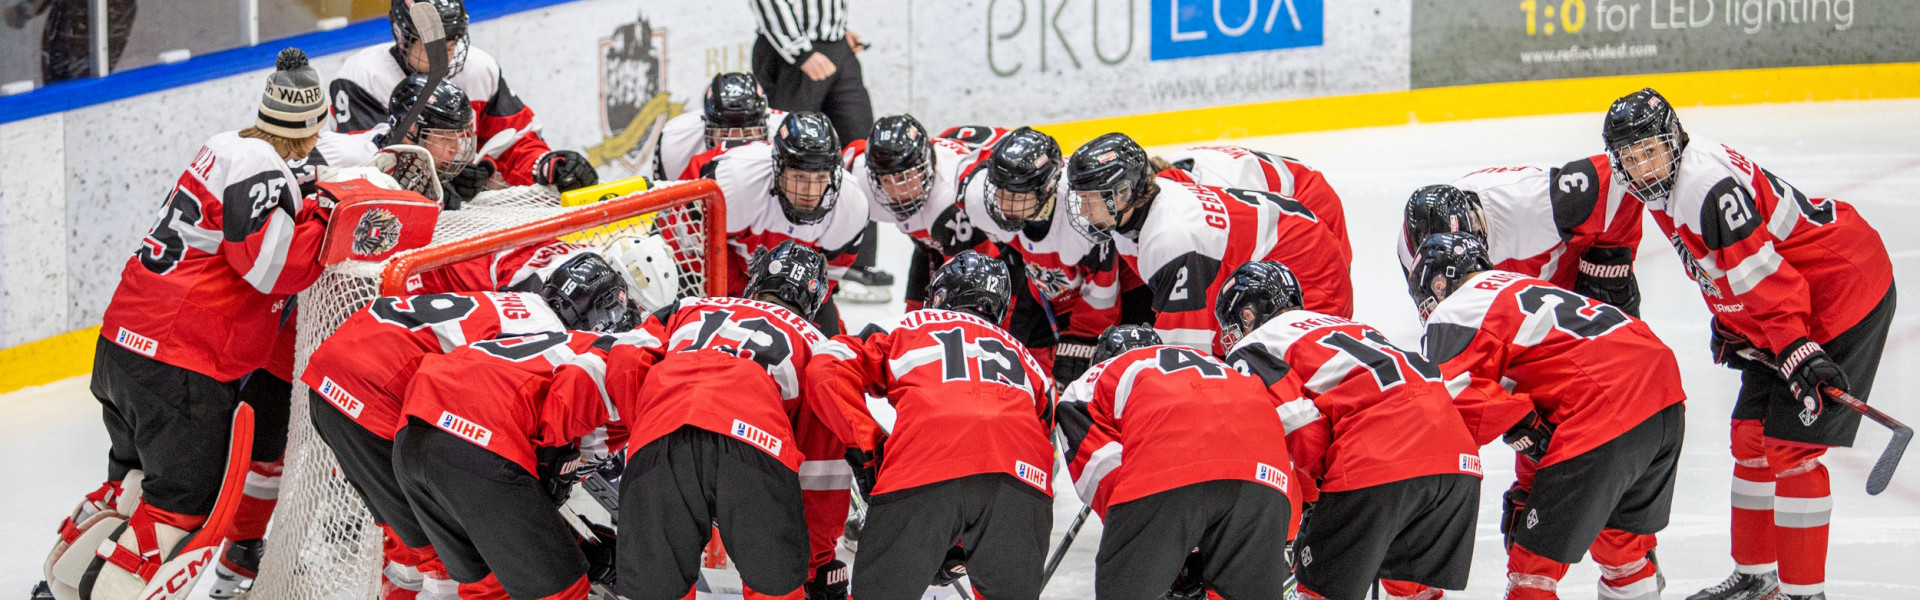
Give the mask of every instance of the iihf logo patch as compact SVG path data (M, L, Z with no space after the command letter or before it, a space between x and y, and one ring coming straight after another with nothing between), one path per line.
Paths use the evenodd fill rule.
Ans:
M1537 509L1529 509L1526 524L1528 529L1530 530L1536 527L1540 520L1538 516Z
M1023 461L1016 461L1015 468L1015 475L1022 480L1042 490L1047 490L1048 473Z

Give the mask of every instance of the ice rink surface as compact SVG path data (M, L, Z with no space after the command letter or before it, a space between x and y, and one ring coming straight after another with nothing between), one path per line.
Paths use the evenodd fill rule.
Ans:
M1356 319L1378 327L1403 348L1418 349L1419 325L1393 252L1402 206L1411 190L1490 166L1555 165L1600 152L1600 113L1582 114L1425 124L1244 139L1226 141L1296 158L1324 172L1345 203L1354 256ZM1680 109L1688 133L1727 144L1808 194L1850 202L1880 232L1893 259L1896 280L1912 293L1920 279L1920 161L1920 99ZM1729 484L1728 419L1738 387L1738 374L1712 364L1706 348L1708 311L1657 227L1648 221L1636 268L1642 290L1644 316L1678 356L1688 394L1689 426L1671 525L1661 534L1659 555L1669 582L1664 598L1681 598L1730 574L1733 564L1728 555ZM103 478L107 439L84 376L0 396L0 541L0 594L25 594L35 581L60 518ZM1870 497L1863 492L1865 474L1889 436L1884 429L1864 420L1856 447L1827 453L1835 489L1827 590L1830 600L1920 598L1920 458L1910 457L1885 494ZM1920 304L1909 295L1891 328L1873 403L1911 424L1920 424ZM1497 530L1499 498L1512 479L1511 452L1498 444L1482 450L1487 470L1469 590L1448 597L1490 599L1503 594L1505 559ZM1093 598L1093 564L1100 528L1096 517L1082 530L1044 596L1062 600ZM880 262L903 282L911 242L890 227L882 227ZM889 305L842 305L851 330L902 312L900 282ZM1564 599L1595 597L1597 572L1590 560L1575 566L1559 588ZM1056 543L1081 506L1064 477L1056 477L1055 534Z

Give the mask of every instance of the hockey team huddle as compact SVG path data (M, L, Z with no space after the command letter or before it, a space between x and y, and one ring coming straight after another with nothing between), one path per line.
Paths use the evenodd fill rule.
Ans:
M107 480L64 521L37 597L109 600L181 597L166 582L194 580L180 548L224 539L213 596L242 595L259 566L284 446L293 380L306 384L312 425L384 533L385 598L692 598L710 540L718 534L749 598L906 600L966 577L969 597L1036 600L1064 548L1049 552L1056 475L1103 521L1094 581L1100 600L1358 598L1432 599L1467 585L1481 494L1482 446L1499 439L1515 451L1518 480L1501 495L1508 599L1552 599L1569 566L1590 555L1600 568L1600 598L1657 599L1666 582L1653 551L1669 516L1686 425L1676 356L1641 319L1633 267L1643 209L1675 249L1712 312L1713 360L1743 373L1733 417L1732 576L1689 600L1822 599L1831 499L1824 449L1852 444L1861 416L1838 397L1868 397L1896 304L1890 261L1877 233L1845 202L1804 194L1735 150L1684 130L1667 100L1649 88L1618 98L1604 116L1601 152L1554 166L1489 168L1412 192L1397 249L1425 334L1414 348L1354 320L1347 216L1326 177L1296 160L1244 148L1204 145L1153 157L1125 133L1105 134L1070 152L1031 127L951 126L937 135L909 114L880 117L867 140L840 140L825 114L771 111L751 74L719 74L705 91L701 108L665 123L654 159L656 180L713 179L725 197L727 297L685 296L634 258L659 240L618 238L602 247L554 240L432 270L352 314L293 372L294 297L321 276L320 245L336 202L351 194L414 191L453 211L488 189L539 184L566 191L598 183L585 156L549 147L489 55L468 45L459 1L436 0L456 67L435 85L405 1L394 2L394 43L353 54L327 89L298 49L281 53L253 127L209 138L165 199L157 222L127 263L101 328L92 383L111 438ZM893 224L915 241L904 315L847 332L832 297L869 220ZM234 411L244 402L258 415L247 484L235 517L214 521ZM391 146L419 146L433 157L430 173L362 167ZM608 521L583 528L560 511L591 485ZM870 396L892 405L890 422L870 410Z

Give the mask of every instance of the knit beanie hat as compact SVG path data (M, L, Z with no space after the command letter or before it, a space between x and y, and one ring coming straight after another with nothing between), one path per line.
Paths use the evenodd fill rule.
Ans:
M327 95L321 87L317 71L310 65L304 52L297 48L287 48L279 53L276 62L276 71L269 76L257 117L257 126L265 132L289 139L304 139L317 134L324 124L329 108Z

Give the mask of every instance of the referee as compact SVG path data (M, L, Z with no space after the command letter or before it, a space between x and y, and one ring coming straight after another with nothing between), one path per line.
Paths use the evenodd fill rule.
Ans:
M855 33L847 31L846 0L750 0L757 19L757 34L752 56L752 71L764 88L770 107L788 112L819 111L828 115L842 144L867 138L873 125L872 101L863 81L861 65L855 54L864 47ZM894 282L891 274L874 268L875 234L874 223L867 225L856 262L844 277L862 285L879 288L874 292L883 293ZM886 302L889 297L874 296L862 298L842 298L848 301Z

